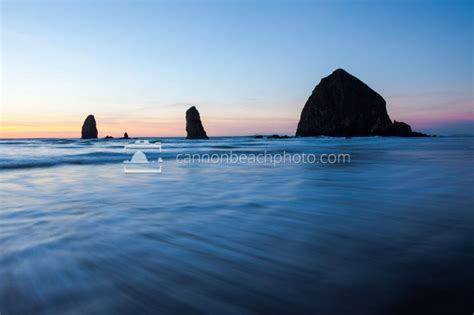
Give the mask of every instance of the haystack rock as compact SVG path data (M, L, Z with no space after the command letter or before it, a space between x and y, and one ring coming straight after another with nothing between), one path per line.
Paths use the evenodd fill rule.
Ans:
M387 113L385 99L363 82L342 69L337 69L330 75L322 79L320 83L316 86L303 109L297 129L296 136L343 136L347 137L356 136L421 136L426 136L417 132L413 132L408 124L401 122L392 122Z
M127 132L125 132L123 136L123 139L129 139L129 136Z
M89 115L85 120L82 127L81 138L82 139L93 139L98 137L98 133L95 119L93 115Z
M201 121L199 112L198 111L194 105L186 111L186 123L187 139L208 139L208 137L204 129Z

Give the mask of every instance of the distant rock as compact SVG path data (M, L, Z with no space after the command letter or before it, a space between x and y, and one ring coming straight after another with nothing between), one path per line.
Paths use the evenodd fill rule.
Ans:
M98 137L98 133L95 119L93 115L88 115L83 124L82 129L81 135L81 139L93 139Z
M282 136L274 134L275 135L267 136L267 139L286 139L290 138L289 136L285 135Z
M413 132L408 124L401 122L392 122L387 113L385 99L357 78L342 69L337 69L330 75L322 79L320 83L316 86L303 109L297 129L296 136L342 136L346 137L359 136L424 136L424 134Z
M199 112L198 111L194 105L186 111L186 123L187 139L208 139L208 137L204 129L201 121Z
M129 139L128 133L126 132L125 132L122 139Z
M107 135L107 136L103 138L105 139L114 139L114 137L112 136Z
M258 139L262 139L264 137L261 135L255 135L254 138Z

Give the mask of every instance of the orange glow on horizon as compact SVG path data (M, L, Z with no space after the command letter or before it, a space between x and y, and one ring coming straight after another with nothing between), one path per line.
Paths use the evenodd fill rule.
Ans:
M122 137L125 131L132 137L186 137L184 119L152 119L148 118L140 119L124 119L102 118L96 116L99 138L110 136L117 138ZM298 119L284 119L236 118L228 119L224 118L210 117L210 119L203 119L203 124L208 136L248 136L258 134L279 134L294 135L298 121ZM0 121L0 138L80 138L82 121L51 121L47 122L15 121ZM465 121L474 121L474 115L432 115L428 116L424 113L415 113L405 115L389 116L393 119L409 123L413 130L440 126L444 124Z
M53 124L55 123L47 124L43 123L39 124L31 123L6 123L2 122L0 129L0 138L80 138L82 124ZM178 136L183 132L180 128L173 125L169 125L165 128L154 128L150 126L133 124L130 129L120 124L110 123L112 124L106 124L98 125L98 135L100 139L106 136L122 137L125 131L131 136L155 137L159 135L167 137Z
M152 121L145 119L126 120L104 119L100 119L96 118L99 138L104 138L105 136L122 137L125 131L131 137L186 137L185 125L185 121L174 119ZM249 119L215 119L207 120L203 119L203 124L208 135L211 136L242 136L258 134L284 134L293 135L296 130L297 121L293 119L279 119L271 120ZM0 125L0 138L80 138L82 122L25 122L8 122L2 121Z

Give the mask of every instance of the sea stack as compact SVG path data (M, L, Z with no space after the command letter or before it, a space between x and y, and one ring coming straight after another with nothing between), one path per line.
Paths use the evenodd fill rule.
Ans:
M96 123L95 119L93 115L88 115L83 124L82 129L81 135L81 139L94 139L98 137L98 132L96 127Z
M208 139L208 137L204 129L201 121L199 112L198 111L195 106L190 107L186 112L186 127L187 135L186 139Z
M342 69L338 69L326 77L317 85L303 108L296 132L296 136L342 136L346 137L359 136L424 136L424 134L413 132L408 124L400 122L392 122L386 110L386 103L382 96L373 90L362 81Z
M125 132L123 136L123 139L129 139L129 136L127 132Z

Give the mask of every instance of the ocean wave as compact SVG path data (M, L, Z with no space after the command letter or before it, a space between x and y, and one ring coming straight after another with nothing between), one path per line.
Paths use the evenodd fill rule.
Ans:
M120 162L126 159L126 155L123 153L101 152L91 152L93 153L78 154L74 155L52 156L35 158L5 159L0 160L0 170L19 169L31 168L52 167L62 165L80 165L84 164L88 165L95 164L103 164Z
M354 138L350 139L321 137L315 138L293 138L283 141L237 137L235 138L225 138L196 142L191 140L172 138L162 139L163 152L159 153L145 152L150 161L159 157L164 160L175 159L178 154L184 155L191 154L223 154L231 152L235 154L260 154L264 152L268 154L287 153L310 153L314 154L331 153L348 153L355 154L368 151L374 156L380 152L392 149L392 152L408 151L413 153L426 150L435 144L438 152L449 152L456 148L472 149L473 145L472 138L431 138L415 139L385 138L374 137L370 138ZM7 170L33 168L52 167L64 165L91 165L120 163L131 158L133 152L123 152L123 145L126 141L130 142L134 140L115 139L111 140L45 139L31 139L25 140L3 139L0 143L0 171ZM411 143L416 143L416 146L406 146Z

